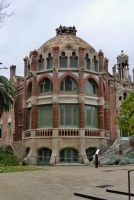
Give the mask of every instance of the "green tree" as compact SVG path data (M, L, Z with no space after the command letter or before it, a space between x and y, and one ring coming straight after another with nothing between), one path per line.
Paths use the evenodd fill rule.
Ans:
M5 111L7 112L8 110L9 112L10 106L13 102L13 99L15 95L16 89L8 80L6 77L0 75L0 116L4 110Z
M115 117L115 124L119 125L120 129L122 129L125 133L129 133L129 135L133 135L134 133L134 92L131 92L122 103L120 107L119 113L120 114Z

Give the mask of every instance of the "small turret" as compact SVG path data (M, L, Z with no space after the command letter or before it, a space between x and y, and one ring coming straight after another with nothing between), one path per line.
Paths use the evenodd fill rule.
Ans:
M124 80L128 78L129 74L128 75L129 70L128 65L129 67L128 60L129 62L129 57L128 56L124 54L123 50L122 49L121 53L117 58L118 71L120 78L120 79L124 79Z

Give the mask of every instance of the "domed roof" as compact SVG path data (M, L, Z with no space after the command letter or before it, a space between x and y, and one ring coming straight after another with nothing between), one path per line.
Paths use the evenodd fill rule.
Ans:
M56 29L57 35L46 42L37 50L41 53L42 51L45 52L53 49L51 48L54 47L59 47L60 50L65 49L79 50L78 49L79 47L86 48L87 48L92 51L95 51L93 47L91 46L86 42L82 39L76 36L76 31L78 31L74 28L76 27L70 27L60 26L60 27Z

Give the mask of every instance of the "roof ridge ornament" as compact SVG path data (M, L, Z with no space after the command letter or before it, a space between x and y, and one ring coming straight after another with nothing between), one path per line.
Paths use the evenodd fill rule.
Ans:
M76 30L75 26L71 27L71 26L68 27L60 25L59 28L56 29L56 35L67 34L71 34L76 35L77 30Z

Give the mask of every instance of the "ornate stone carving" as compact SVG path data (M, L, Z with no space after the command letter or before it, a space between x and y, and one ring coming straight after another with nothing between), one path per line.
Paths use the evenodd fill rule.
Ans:
M85 103L85 95L79 95L79 103Z
M54 94L52 97L53 102L58 102L59 100L58 94Z
M53 72L58 72L58 68L55 66L53 66Z
M28 105L26 101L22 101L22 108L28 108Z
M100 97L98 103L98 105L104 105L104 97Z
M109 102L107 100L104 104L104 109L109 109Z
M72 49L72 45L71 44L67 44L66 47L67 50L71 50Z
M82 72L84 73L84 69L86 68L83 67L79 69L79 73Z
M31 77L32 76L36 76L36 71L31 71L33 70L29 71Z
M37 97L36 96L32 96L31 103L33 105L37 105Z
M43 52L45 53L48 49L49 48L45 45L43 48Z
M60 25L59 28L56 29L56 34L59 35L67 33L65 34L71 34L76 35L77 30L76 30L75 26L71 27L72 26L68 27Z

